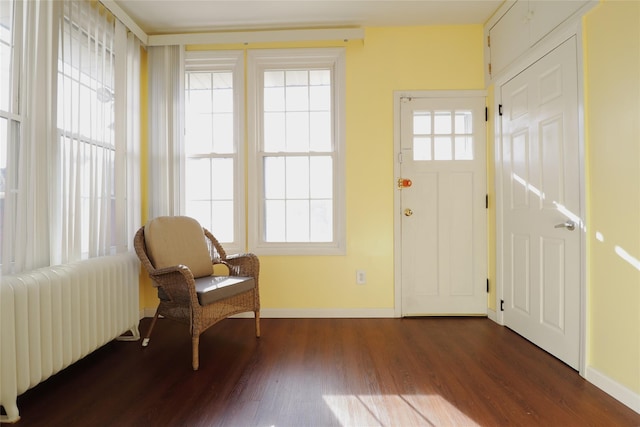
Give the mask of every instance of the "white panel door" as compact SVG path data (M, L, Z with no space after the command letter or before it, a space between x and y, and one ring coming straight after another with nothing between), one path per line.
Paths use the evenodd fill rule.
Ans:
M401 178L411 180L411 186L396 190L401 192L401 264L402 314L406 316L417 315L487 314L486 276L486 153L485 97L469 98L403 98L401 102Z
M503 129L502 152L503 272L504 320L506 325L574 368L578 369L579 357L581 243L580 192L580 161L579 148L576 43L573 37L545 56L501 87L503 111L502 124Z

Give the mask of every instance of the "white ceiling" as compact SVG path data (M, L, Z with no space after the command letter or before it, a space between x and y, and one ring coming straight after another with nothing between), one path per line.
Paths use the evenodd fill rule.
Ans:
M148 35L220 31L271 29L321 28L333 27L370 26L442 25L455 24L483 24L503 2L503 0L279 0L114 0Z

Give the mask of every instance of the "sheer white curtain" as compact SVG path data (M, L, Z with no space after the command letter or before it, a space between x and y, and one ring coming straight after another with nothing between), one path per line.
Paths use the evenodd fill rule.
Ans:
M8 274L29 270L50 264L49 182L50 178L49 160L54 154L50 146L56 135L55 124L55 61L57 49L57 27L59 20L60 2L40 1L26 1L19 4L18 13L15 17L18 31L13 34L16 48L20 50L21 57L13 56L21 64L13 70L20 70L20 80L13 79L12 91L18 91L20 107L15 116L18 120L10 122L11 130L8 134L6 176L7 197L4 206L3 231L2 274Z
M58 188L61 204L59 212L60 242L60 262L65 263L83 258L109 254L115 242L113 231L115 208L115 132L114 96L115 92L114 21L107 18L97 6L83 1L65 1L64 6L64 19L61 26L58 74L58 117L60 164L60 183Z
M140 148L140 106L140 93L141 89L140 74L141 70L140 66L141 46L140 41L133 33L129 33L127 37L127 99L126 126L127 130L126 137L126 148L127 152L126 171L127 180L126 184L127 210L127 224L125 237L128 249L133 249L133 237L141 224L141 178L140 169L141 165Z
M3 275L132 249L133 233L141 223L140 169L140 42L98 2L91 0L33 0L7 2L2 5L4 32L0 41L2 57L2 105L0 117L0 167L2 171L0 194L1 245L0 260ZM6 26L4 20L11 17L14 6L13 26Z
M184 104L184 48L180 46L162 46L148 48L149 84L149 181L148 189L149 205L148 217L151 218L162 215L176 215L180 213L180 206L184 205L181 199L184 193L182 188L183 184L180 178L183 159L183 142L184 122L183 118Z

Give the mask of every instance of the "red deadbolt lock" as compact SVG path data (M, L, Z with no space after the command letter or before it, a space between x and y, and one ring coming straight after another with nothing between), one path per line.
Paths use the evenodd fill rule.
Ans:
M399 178L398 181L398 189L407 188L412 186L412 181L409 179Z

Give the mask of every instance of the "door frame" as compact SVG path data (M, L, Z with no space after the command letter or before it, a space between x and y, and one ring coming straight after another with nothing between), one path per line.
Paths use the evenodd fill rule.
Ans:
M402 98L454 98L487 97L487 90L453 90L449 91L441 90L432 90L430 91L394 91L393 95L394 107L394 179L392 184L394 193L394 317L402 317L402 216L400 212L401 208L401 193L397 188L397 182L400 177L401 167L401 106ZM487 154L490 143L489 138L487 138L485 147ZM488 172L487 167L484 171ZM488 234L486 239L489 240Z
M580 210L579 214L582 221L582 226L580 230L580 278L579 289L580 293L579 316L579 374L586 379L586 351L588 343L587 326L587 305L586 238L587 223L586 212L585 139L584 94L584 71L582 29L581 20L575 19L560 28L549 37L537 45L493 80L494 94L494 104L491 109L496 112L494 116L494 188L496 201L495 206L496 225L495 229L496 269L495 316L488 316L501 325L505 325L503 313L500 309L500 303L504 298L504 279L503 275L504 263L504 249L502 244L504 235L502 210L503 206L503 174L501 149L502 143L502 119L498 113L499 107L502 103L501 87L510 80L567 40L575 36L576 41L576 49L578 108L579 183L580 201Z

